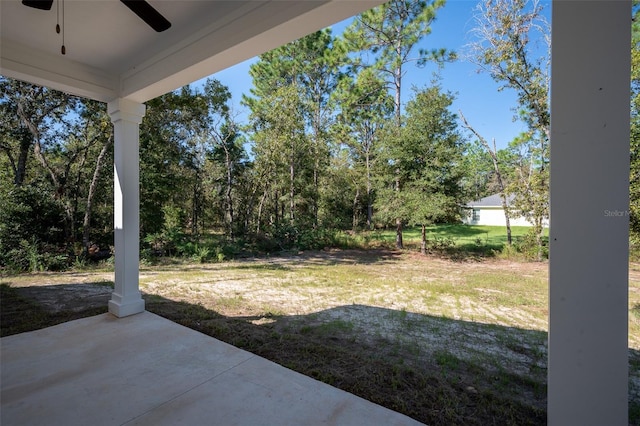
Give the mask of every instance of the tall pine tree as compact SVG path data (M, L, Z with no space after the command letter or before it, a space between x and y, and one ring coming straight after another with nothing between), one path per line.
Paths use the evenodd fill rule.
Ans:
M344 36L353 51L362 52L362 65L371 66L380 71L394 97L395 126L399 133L401 127L403 79L406 65L412 62L423 64L431 60L441 61L454 58L453 54L442 49L422 50L415 52L417 43L431 33L431 25L436 17L436 11L445 5L445 0L424 1L420 0L393 0L385 4L359 15L345 31ZM403 248L402 236L403 222L399 216L396 220L396 248ZM401 191L401 181L398 175L395 184L395 191ZM373 62L366 63L365 59L371 55Z

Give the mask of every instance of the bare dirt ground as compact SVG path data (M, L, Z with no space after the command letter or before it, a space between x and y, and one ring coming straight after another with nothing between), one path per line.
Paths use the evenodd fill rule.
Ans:
M403 413L429 424L544 424L546 420L546 389L547 263L524 263L493 259L460 262L393 251L335 250L301 253L212 264L164 264L141 268L140 285L148 310ZM53 315L79 315L104 310L112 290L113 273L104 272L36 273L3 279L21 298L31 301ZM632 269L631 281L640 282L640 269Z

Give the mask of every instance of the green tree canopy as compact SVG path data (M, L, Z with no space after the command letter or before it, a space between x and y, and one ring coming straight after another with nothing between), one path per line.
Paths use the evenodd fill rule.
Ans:
M389 219L396 217L405 222L424 226L440 222L450 222L460 219L460 206L465 196L462 186L464 141L457 129L457 117L449 109L453 101L453 96L448 93L442 93L439 85L417 92L415 96L407 105L405 123L400 132L392 132L388 137L385 151L387 176L378 194L376 206L380 215ZM394 180L399 186L391 184Z

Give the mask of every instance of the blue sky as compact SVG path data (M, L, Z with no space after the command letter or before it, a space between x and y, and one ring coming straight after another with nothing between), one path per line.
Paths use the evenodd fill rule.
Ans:
M526 128L521 122L514 122L512 108L516 106L516 94L510 90L497 91L499 86L488 75L476 72L476 66L464 60L446 64L440 74L442 78L440 82L443 88L455 94L456 99L452 107L453 112L461 111L473 127L489 141L495 138L498 148L503 148L516 136ZM474 25L473 16L477 1L465 0L449 0L446 5L437 12L437 19L432 25L432 33L426 37L419 47L428 48L447 48L462 54L464 48L472 39L469 33ZM248 93L253 83L249 74L249 66L258 59L254 58L212 75L229 88L232 94L233 109L240 121L245 121L248 113L240 104L243 93ZM421 68L408 64L403 84L403 102L409 101L412 93L411 87L423 88L431 84L436 66ZM347 20L333 26L333 34L340 34L351 20ZM549 16L549 2L545 3L545 13Z

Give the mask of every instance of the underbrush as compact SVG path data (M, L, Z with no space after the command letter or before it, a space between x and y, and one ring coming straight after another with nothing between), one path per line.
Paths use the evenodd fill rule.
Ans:
M141 240L140 260L143 264L150 265L165 262L169 259L199 263L224 262L232 259L284 252L336 249L384 249L395 250L395 230L351 231L292 226L287 224L269 227L258 233L248 234L242 237L228 238L219 230L194 235L178 230L146 235ZM537 244L536 237L528 227L512 227L512 245L508 245L504 227L479 226L456 224L427 227L425 253L453 260L496 258L518 261L536 261L549 259L549 235L543 235L541 250ZM84 256L82 247L73 247L71 251L33 240L22 240L14 247L0 255L0 271L8 273L58 271L77 269L104 264L113 264L112 248L105 244L106 250L99 250L99 256ZM406 228L403 232L404 250L410 252L421 252L420 228ZM631 241L630 246L630 261L640 262L640 245Z

